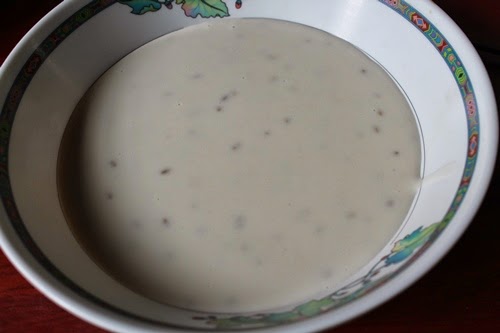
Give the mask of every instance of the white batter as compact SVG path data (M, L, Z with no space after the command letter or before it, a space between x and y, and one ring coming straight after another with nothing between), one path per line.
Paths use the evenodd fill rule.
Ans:
M145 45L121 60L101 77L82 99L66 132L60 154L59 181L62 203L73 230L85 248L105 270L132 289L161 302L193 309L229 312L266 310L303 301L326 290L331 291L370 260L388 241L407 215L419 185L420 145L416 122L407 101L387 74L353 46L328 34L301 25L269 20L246 19L211 21L170 34Z

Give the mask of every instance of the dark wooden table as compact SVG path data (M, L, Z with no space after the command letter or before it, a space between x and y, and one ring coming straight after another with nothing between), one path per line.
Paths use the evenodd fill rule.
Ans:
M496 173L484 203L467 232L449 254L433 270L405 292L375 310L336 329L335 333L380 332L388 333L405 332L437 332L441 333L452 332L500 332L500 296L499 223L494 221L500 201L500 163L497 163ZM76 318L52 303L27 283L0 252L0 333L37 332L103 332L98 329ZM500 0L436 0L435 2L448 12L470 37L482 55L495 86L497 98L500 102ZM12 1L2 0L0 4L0 64L22 37L39 19L60 2L56 0L20 0Z

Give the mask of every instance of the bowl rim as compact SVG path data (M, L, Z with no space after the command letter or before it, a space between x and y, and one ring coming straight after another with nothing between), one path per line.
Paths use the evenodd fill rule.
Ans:
M309 330L319 330L334 326L358 316L387 301L407 288L432 268L453 246L471 222L485 195L493 172L498 143L498 119L496 113L492 112L488 130L489 137L481 140L487 141L489 145L481 145L481 151L487 160L483 163L481 175L475 174L476 196L470 203L463 223L447 229L445 241L435 243L425 251L426 255L421 257L398 274L398 278L393 280L390 285L381 286L370 293L355 301L342 307L335 309L335 317L328 312L302 322L251 330L268 332L281 331L284 327L291 332ZM102 328L121 331L127 331L134 327L151 331L164 330L167 326L155 328L107 310L79 296L72 291L64 287L62 283L54 278L39 265L24 248L18 248L4 233L0 232L0 247L19 272L37 289L54 302L78 317ZM71 0L64 1L51 11L28 32L9 55L0 69L0 79L6 77L28 59L26 57L34 51L32 40L44 39L43 31L51 31L85 4L90 4L90 0L81 1ZM475 82L482 81L482 86L489 87L482 92L485 105L489 104L491 110L497 110L492 87L486 70L474 47L457 25L435 4L429 0L418 2L421 14L423 9L432 10L439 19L440 26L456 33L456 39L460 41L461 55L466 53L469 60L475 64L478 73ZM415 0L406 0L407 4L414 5ZM118 1L107 0L102 2L113 4ZM179 331L187 331L180 327ZM387 0L379 2L392 2Z

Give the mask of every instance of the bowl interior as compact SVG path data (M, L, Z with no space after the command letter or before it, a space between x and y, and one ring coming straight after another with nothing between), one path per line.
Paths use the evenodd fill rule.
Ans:
M222 328L252 328L291 323L360 301L362 297L391 280L397 280L400 272L424 252L449 224L467 224L467 215L459 210L469 189L478 161L479 137L478 99L468 72L475 72L475 63L464 63L450 40L461 42L461 36L444 36L427 16L439 20L431 11L421 12L404 1L323 1L317 0L309 2L277 0L228 1L213 1L222 6L217 9L189 5L198 1L186 1L177 6L175 2L131 1L129 5L114 1L97 1L67 5L66 10L72 15L53 15L57 28L52 28L47 24L39 29L39 36L31 36L38 46L27 60L26 64L10 74L12 78L1 117L2 125L7 131L1 142L2 163L7 163L2 173L2 197L9 221L5 223L6 235L38 261L38 270L48 271L52 279L65 286L72 297L138 323L149 325L168 324L175 327ZM210 16L246 17L260 17L288 20L327 31L352 43L370 56L388 71L404 92L413 106L421 128L423 152L422 185L418 198L404 223L387 245L376 257L334 293L314 295L314 299L269 313L232 315L196 313L159 304L130 291L105 274L86 254L75 240L65 221L59 202L56 183L56 168L59 146L65 127L76 104L93 82L108 68L136 48L162 35L205 20ZM418 4L424 9L429 8L425 2ZM494 157L486 156L483 165Z

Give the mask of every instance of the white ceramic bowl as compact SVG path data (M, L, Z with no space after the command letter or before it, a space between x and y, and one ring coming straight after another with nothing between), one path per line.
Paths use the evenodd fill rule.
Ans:
M125 1L107 0L67 0L60 5L37 24L25 37L6 60L0 71L0 190L1 198L0 243L4 252L23 275L49 298L72 313L98 326L115 331L157 331L189 329L212 330L218 329L297 332L317 330L337 325L374 307L403 290L430 269L453 245L472 219L484 195L491 176L497 147L497 115L492 89L485 70L474 48L455 24L432 2L425 0L272 0L175 0L143 0ZM207 16L259 17L289 20L327 31L354 44L382 65L400 85L414 107L421 127L424 151L422 187L412 213L384 249L339 290L274 313L244 314L222 314L196 313L159 304L134 293L117 283L97 267L76 242L63 217L56 190L56 159L62 134L73 108L87 89L105 70L134 49L161 35L205 20Z

